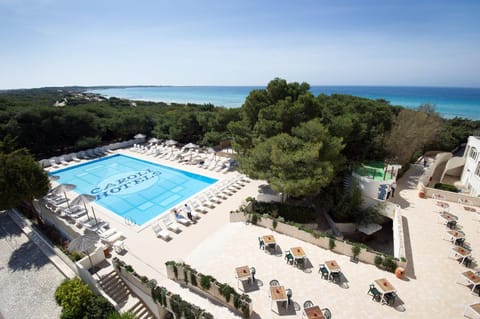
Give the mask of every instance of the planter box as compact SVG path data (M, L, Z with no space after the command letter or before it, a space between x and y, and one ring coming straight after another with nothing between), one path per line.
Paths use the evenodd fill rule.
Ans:
M236 309L234 305L234 298L232 294L228 303L222 294L220 289L220 285L217 281L212 281L209 289L202 288L200 283L202 274L200 273L194 274L197 282L197 286L191 284L191 277L192 275L190 270L186 270L186 275L188 280L186 283L184 276L184 271L185 267L181 265L176 265L178 272L178 280L175 276L173 270L174 265L166 265L168 278L174 281L187 284L192 290L196 291L200 294L205 294L212 297L218 301L223 305L233 310L234 311L241 312L241 309ZM251 302L249 306L250 314L253 312Z

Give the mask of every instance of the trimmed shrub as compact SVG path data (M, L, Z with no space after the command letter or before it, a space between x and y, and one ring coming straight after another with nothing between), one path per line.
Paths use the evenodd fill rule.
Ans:
M62 308L61 319L83 318L86 319L105 318L109 315L116 312L113 306L104 297L95 295L86 284L85 284L78 278L64 280L56 290L55 295L55 300Z
M377 255L376 257L375 255L374 264L378 267L382 264L383 260L383 258L381 256Z
M456 187L452 185L440 183L436 183L434 187L436 189L444 190L445 191L453 192L457 193L461 191Z

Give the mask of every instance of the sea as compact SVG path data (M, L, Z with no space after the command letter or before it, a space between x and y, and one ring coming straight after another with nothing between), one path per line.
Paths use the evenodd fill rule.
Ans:
M480 120L480 88L419 87L375 86L311 86L310 90L314 95L325 94L344 94L358 96L373 99L385 99L392 105L397 105L409 108L416 108L423 104L432 104L440 115L446 118L460 117L475 120ZM241 107L251 90L266 88L261 86L133 86L129 87L113 87L89 90L89 92L103 95L107 97L114 97L137 100L172 103L182 103L211 104L231 108Z

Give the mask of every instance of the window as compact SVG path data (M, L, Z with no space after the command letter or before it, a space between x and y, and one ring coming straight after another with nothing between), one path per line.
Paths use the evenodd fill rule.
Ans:
M479 164L478 162L477 167L475 171L475 175L479 176L480 178L480 162Z
M473 146L470 150L469 156L473 159L476 160L477 156L478 153L476 148L474 147Z

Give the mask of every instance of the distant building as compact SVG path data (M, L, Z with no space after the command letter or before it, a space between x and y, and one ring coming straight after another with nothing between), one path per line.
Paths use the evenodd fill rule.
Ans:
M464 153L463 158L465 162L462 172L461 177L461 182L471 196L480 196L480 137L476 136L470 136Z

